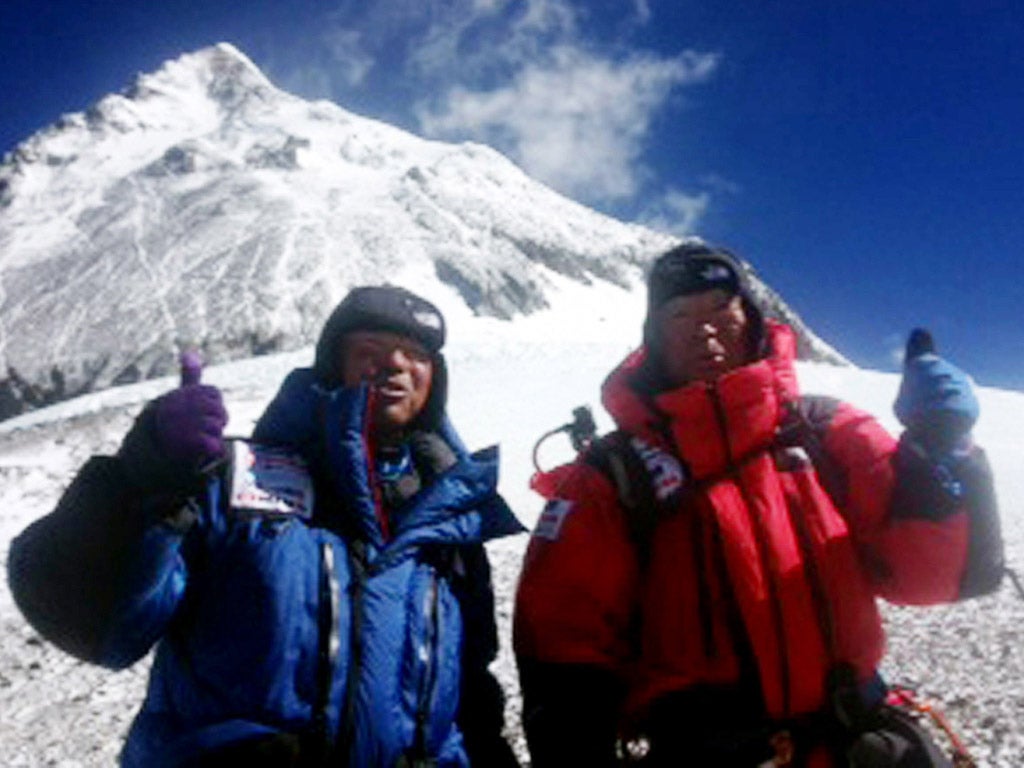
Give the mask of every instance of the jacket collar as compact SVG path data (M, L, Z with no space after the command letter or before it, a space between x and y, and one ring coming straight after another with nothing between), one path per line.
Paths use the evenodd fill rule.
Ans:
M254 440L297 450L316 468L322 480L331 484L332 495L343 500L353 534L379 548L388 544L381 521L373 479L372 458L368 450L366 388L324 388L310 369L293 370L254 428ZM394 544L406 545L425 542L471 543L520 532L522 527L497 492L498 460L497 449L470 455L449 421L445 417L438 432L458 456L456 464L440 475L416 497L397 530L392 531Z
M746 457L772 444L788 403L795 400L799 394L793 363L795 355L795 336L787 326L767 320L768 353L766 357L730 372L710 384L699 382L659 393L646 392L642 376L648 352L642 348L633 353L607 378L602 391L603 403L619 427L672 452L687 464L692 475L698 479L715 475L735 466Z

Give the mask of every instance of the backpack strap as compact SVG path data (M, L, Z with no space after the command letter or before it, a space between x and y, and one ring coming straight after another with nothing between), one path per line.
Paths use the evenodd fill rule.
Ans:
M785 403L785 416L778 432L776 451L795 447L803 450L823 489L841 515L846 495L845 482L842 470L826 451L812 416L826 421L835 405L828 399L811 397ZM789 509L791 525L799 548L820 630L833 668L838 664L838 640L836 634L836 624L831 605L825 591L823 578L814 559L812 535L807 519L797 510ZM837 690L856 689L855 683L838 685L831 681L829 687L835 700Z
M619 504L625 512L631 538L644 560L649 552L651 536L660 517L669 512L676 495L659 496L656 480L630 435L622 430L616 430L588 442L583 458L585 462L602 472L615 488ZM847 492L845 474L825 449L817 424L828 422L837 402L827 397L805 396L786 404L784 417L774 444L769 450L776 454L777 463L783 468L793 463L786 452L797 448L804 454L800 462L805 466L809 462L817 474L823 488L841 514L845 506Z
M620 505L624 512L630 536L642 569L649 563L651 543L658 521L669 513L677 497L673 494L662 500L655 489L655 479L628 433L617 430L590 442L584 460L599 470L612 482ZM795 466L813 467L823 488L838 509L842 510L846 492L842 470L826 451L815 424L827 422L834 408L834 401L828 398L806 397L786 403L786 411L774 445L770 449L783 467L793 463L786 453L797 448L803 455ZM834 664L837 656L835 622L813 554L812 536L806 519L794 510L789 510L792 524L807 572L814 607L828 652Z
M827 424L831 419L838 402L831 398L820 396L804 396L796 400L789 401L784 405L785 413L777 435L776 450L796 447L803 450L814 469L822 486L841 515L847 503L848 490L845 475L842 469L825 449L819 424Z
M642 566L648 563L652 536L658 520L667 510L667 504L659 499L655 493L653 477L625 431L616 430L592 441L587 448L584 458L585 462L601 471L613 484L629 530L630 537Z

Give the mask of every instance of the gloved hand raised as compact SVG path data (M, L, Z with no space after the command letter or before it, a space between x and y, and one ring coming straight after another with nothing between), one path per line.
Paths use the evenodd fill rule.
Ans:
M181 386L158 399L154 405L154 427L157 443L167 458L176 463L197 471L223 456L225 448L223 434L228 418L220 390L213 386L200 384L201 372L201 361L198 354L187 352L181 356Z
M968 376L961 370L938 355L932 338L928 331L919 328L912 331L908 340L904 362L904 374L894 406L895 415L906 428L909 436L917 442L932 456L938 458L948 454L965 443L971 430L979 415L979 406Z

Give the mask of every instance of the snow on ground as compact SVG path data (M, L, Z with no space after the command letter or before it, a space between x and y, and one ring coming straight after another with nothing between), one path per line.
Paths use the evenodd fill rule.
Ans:
M603 430L610 422L599 406L599 383L638 338L639 310L634 303L627 324L571 312L556 325L476 322L454 328L447 352L451 374L450 414L472 449L499 442L502 452L502 491L525 524L532 525L542 503L528 489L533 443L542 433L568 421L575 405L591 404ZM891 650L884 670L890 679L908 684L939 704L983 766L1018 768L1024 764L1024 602L1006 585L998 594L957 606L926 609L886 608ZM113 766L124 733L144 692L145 662L119 674L90 667L46 645L19 616L4 580L0 585L0 737L6 766ZM165 379L92 395L0 424L0 556L5 562L11 538L32 520L50 510L76 470L91 453L113 451L143 403L176 384ZM1010 562L1024 568L1024 473L1020 472L1024 429L1024 394L982 389L983 414L975 436L988 449L996 475ZM231 416L228 432L244 436L288 370L312 361L308 350L218 366L205 372L204 380L224 388ZM899 381L895 375L804 364L798 366L804 390L837 395L871 411L896 430L890 407ZM519 535L492 545L503 650L495 669L509 693L508 723L511 736L525 758L524 745L518 731L518 690L509 649L511 600L527 535ZM545 445L540 457L546 467L571 456L567 439L558 435Z

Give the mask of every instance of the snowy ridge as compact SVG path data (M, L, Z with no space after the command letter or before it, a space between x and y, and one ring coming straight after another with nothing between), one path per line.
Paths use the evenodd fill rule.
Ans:
M181 347L198 347L215 362L298 348L311 342L329 310L353 284L387 281L406 285L431 297L447 312L508 319L558 304L562 275L577 284L636 288L651 257L675 242L668 236L598 214L531 180L503 156L483 145L431 142L323 101L309 102L278 90L237 48L224 43L171 61L154 73L142 75L122 94L107 96L84 113L68 114L9 153L0 170L0 418L79 394L170 373ZM841 362L841 357L797 322L804 355ZM790 312L779 299L778 313Z

